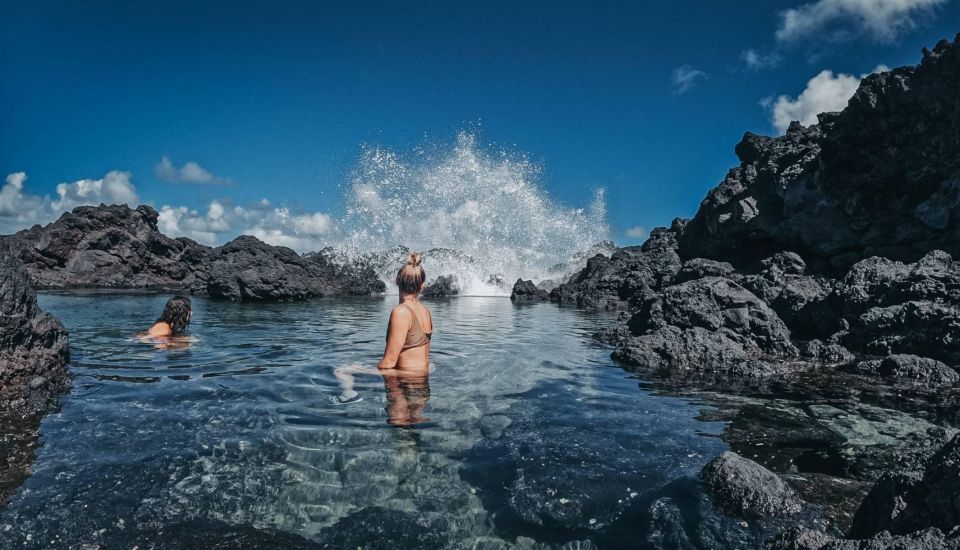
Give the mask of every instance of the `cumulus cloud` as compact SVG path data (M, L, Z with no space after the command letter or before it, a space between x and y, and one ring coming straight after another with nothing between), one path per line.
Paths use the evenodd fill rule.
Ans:
M796 98L784 95L775 98L768 98L761 103L770 110L771 122L780 133L785 132L791 122L796 120L805 125L816 123L818 114L826 112L840 111L846 107L849 100L855 93L861 81L867 74L857 77L847 74L824 70L808 81L804 90ZM873 72L880 72L889 69L881 64Z
M741 61L748 70L757 72L774 68L778 66L783 58L776 52L765 52L754 49L748 49L741 52Z
M264 199L258 203L246 206L231 206L219 200L212 201L204 212L180 206L163 205L159 211L158 226L163 233L175 237L184 236L208 245L216 245L242 234L252 235L270 244L289 247L300 252L315 251L328 244L328 237L336 230L331 216L321 212L305 213L293 213L288 208L272 206L270 202Z
M68 183L60 183L56 188L57 198L52 198L47 195L38 195L29 193L24 186L28 176L22 172L11 173L6 177L4 186L0 190L0 234L8 234L38 223L47 223L54 220L63 213L81 205L116 204L127 204L135 207L140 200L128 172L111 171L101 179L83 179Z
M186 162L182 167L178 168L174 165L168 157L164 156L161 160L154 168L155 176L162 181L176 183L225 185L230 183L230 179L215 176L197 163L192 161Z
M948 0L818 0L780 13L780 21L776 34L778 41L795 43L812 38L821 41L838 42L851 40L863 36L879 43L891 42L904 33L914 29L922 18L929 17L936 8L944 4Z
M634 227L628 228L625 233L627 237L639 239L644 237L648 234L644 226L635 226Z
M703 80L707 78L706 73L689 65L684 65L675 69L671 75L671 85L675 94L682 95L688 92L694 88Z

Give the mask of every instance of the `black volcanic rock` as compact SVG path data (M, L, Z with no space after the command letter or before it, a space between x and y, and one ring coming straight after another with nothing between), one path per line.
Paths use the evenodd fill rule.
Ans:
M785 516L799 512L802 507L802 502L795 492L777 475L760 465L733 452L728 451L715 458L705 465L701 472L701 480L717 506L728 513L749 519Z
M510 299L515 302L531 302L548 300L550 295L548 291L540 288L531 281L527 280L518 279L514 285L511 294Z
M66 365L69 358L68 333L57 319L41 311L22 265L7 244L0 242L0 412L23 415L42 412L49 408L59 394L67 390L70 385L70 376Z
M204 265L205 275L194 283L192 290L195 294L236 301L245 300L263 300L290 301L330 295L368 295L385 291L385 285L369 267L337 265L321 254L305 257L288 248L269 245L252 236L241 236L213 250Z
M459 295L460 289L456 275L446 275L438 277L429 284L425 286L422 296L426 297L441 298Z
M783 137L771 138L747 133L735 150L741 162L703 201L698 212L678 237L680 254L683 258L708 257L745 266L778 250L793 250L823 268L842 270L861 259L874 256L913 262L929 250L941 249L955 255L960 251L960 134L955 130L960 110L960 37L952 43L943 40L915 67L905 67L867 76L842 113L820 115L820 123L806 128L794 123Z
M85 287L108 288L188 288L195 280L210 249L187 238L172 239L162 234L157 227L158 213L146 204L133 209L125 205L79 206L47 226L35 226L5 238L16 248L35 288L68 288Z
M784 361L798 356L798 349L791 343L789 330L770 308L757 297L733 281L718 277L706 277L671 286L645 300L638 310L616 334L617 347L613 354L614 358L642 370L667 371L672 373L697 372L725 373L737 376L762 377L792 368Z
M960 436L955 436L930 458L922 472L908 471L889 473L882 477L867 496L856 513L850 535L857 537L869 537L886 530L897 536L933 528L946 532L955 531L960 524Z
M654 243L658 246L620 248L609 258L599 254L589 259L584 269L550 292L551 300L564 304L576 305L582 307L609 309L625 309L629 307L629 301L636 296L647 295L669 283L681 268L681 262L669 238L657 235L656 240L652 236L648 243Z
M932 386L950 386L960 381L960 374L941 362L934 359L905 354L895 354L882 359L873 359L854 362L844 366L844 370L861 374L889 378L900 382L917 383Z

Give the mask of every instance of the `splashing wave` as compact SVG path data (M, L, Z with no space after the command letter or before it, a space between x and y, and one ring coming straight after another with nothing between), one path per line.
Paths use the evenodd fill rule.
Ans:
M434 156L424 155L410 163L394 152L378 148L365 148L350 186L347 212L340 224L340 251L376 258L384 278L390 281L406 249L426 251L424 265L430 278L441 275L455 275L462 294L491 295L506 294L518 276L538 280L564 277L585 259L582 255L607 238L604 191L598 188L590 208L568 208L551 199L540 185L541 169L525 157L504 152L491 152L480 147L474 135L461 131L452 149Z

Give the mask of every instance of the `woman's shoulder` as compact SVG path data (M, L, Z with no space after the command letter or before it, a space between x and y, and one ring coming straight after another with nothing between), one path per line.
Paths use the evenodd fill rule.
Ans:
M163 321L158 321L148 329L147 333L149 336L156 337L168 336L172 334L172 328L167 322Z

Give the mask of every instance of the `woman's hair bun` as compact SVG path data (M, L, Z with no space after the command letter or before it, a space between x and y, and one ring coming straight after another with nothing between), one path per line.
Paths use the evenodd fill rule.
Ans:
M411 253L407 262L407 266L408 265L415 267L419 267L422 261L422 254L418 253Z

